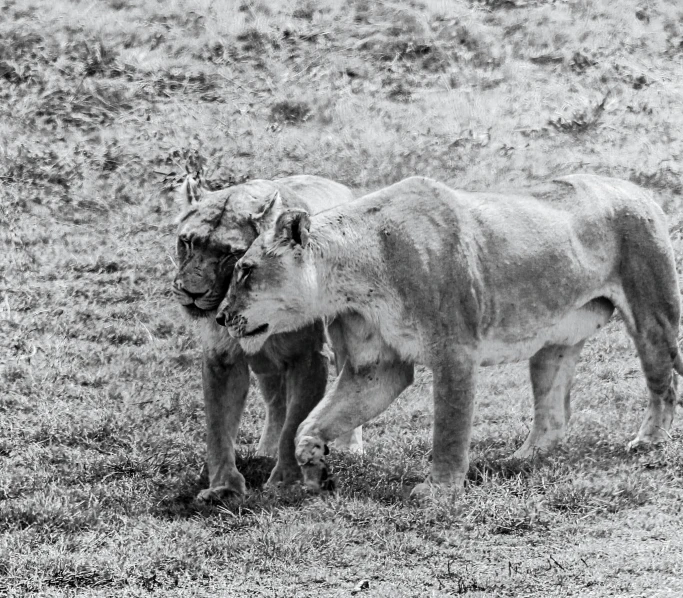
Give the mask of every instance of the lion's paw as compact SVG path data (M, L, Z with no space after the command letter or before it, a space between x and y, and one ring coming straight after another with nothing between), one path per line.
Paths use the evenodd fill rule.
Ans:
M538 457L548 452L548 450L541 447L529 445L523 445L513 453L511 457L512 459L525 460L532 459Z
M326 491L333 492L336 488L335 480L329 475L329 469L324 462L322 465L308 465L302 466L304 487L308 491L314 493L318 493Z
M425 481L415 486L410 494L410 499L422 503L427 503L437 499L449 498L453 499L461 495L464 490L464 476L457 476L449 483L434 483L429 478Z
M296 465L292 465L288 466L282 465L278 462L272 471L267 481L264 486L266 488L276 488L282 486L288 486L302 480L302 473L300 468Z
M646 449L660 445L670 439L668 438L663 438L659 437L655 438L641 437L637 437L628 443L627 448L628 451L631 452L643 449Z
M637 451L637 450L651 446L651 443L648 441L640 438L636 438L627 443L627 451L630 452Z
M328 452L327 446L322 440L313 436L303 436L298 441L296 449L296 459L301 466L308 465L320 466L325 463L325 456Z
M647 434L638 434L636 438L628 443L627 448L628 452L633 451L663 444L671 439L671 435L663 428L660 428Z
M205 503L224 502L238 500L242 500L246 495L246 489L243 484L242 487L237 487L225 485L204 489L197 494L196 499L198 502Z
M423 482L416 485L412 490L410 494L410 499L416 501L420 503L425 502L433 498L435 494L435 487L429 482Z
M312 436L303 436L298 441L295 454L297 460L301 467L303 474L305 488L312 492L319 492L323 490L334 490L334 482L329 476L329 471L327 466L325 457L329 452L327 445L319 438Z

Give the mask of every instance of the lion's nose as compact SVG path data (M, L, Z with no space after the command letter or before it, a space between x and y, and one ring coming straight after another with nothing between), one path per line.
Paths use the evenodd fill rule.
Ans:
M225 327L226 325L226 314L223 312L219 312L216 317L216 322L221 326Z

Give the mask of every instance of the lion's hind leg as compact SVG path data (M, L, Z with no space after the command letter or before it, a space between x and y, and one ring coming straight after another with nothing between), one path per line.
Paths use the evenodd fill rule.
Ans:
M673 351L666 339L666 332L660 327L653 327L643 335L633 336L645 375L650 397L645 417L634 440L629 443L628 448L634 449L640 446L660 443L669 439L677 400L677 378L674 372L674 359L671 355Z
M513 457L522 459L531 457L535 454L550 450L564 437L570 414L570 392L576 365L585 341L581 341L573 346L555 345L545 347L536 353L530 360L530 373L534 398L534 417L531 431L522 446L514 453Z
M346 451L356 454L362 454L363 450L362 429L361 425L350 432L342 434L332 442L333 448Z
M618 305L628 330L634 341L646 380L650 397L645 417L634 440L629 443L629 450L642 445L664 442L669 439L677 398L677 380L673 369L680 369L678 338L680 315L680 295L673 251L669 241L665 224L660 222L657 229L645 229L631 235L641 242L630 251L629 259L623 259L622 286L625 301L623 305Z

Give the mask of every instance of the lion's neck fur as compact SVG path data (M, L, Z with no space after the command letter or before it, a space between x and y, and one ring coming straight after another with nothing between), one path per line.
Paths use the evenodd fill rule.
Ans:
M319 312L318 317L334 317L346 312L358 312L373 320L377 318L372 314L391 292L376 257L377 251L377 237L372 226L368 226L367 218L342 212L318 217L310 236L308 250L311 254L315 275L316 292L314 309Z
M376 363L378 359L392 359L399 355L402 359L415 359L423 353L419 341L419 333L411 318L406 315L404 306L386 271L382 261L376 258L381 254L379 226L373 226L372 215L367 213L358 215L339 214L317 218L312 229L308 248L314 279L312 286L315 290L311 308L307 310L309 315L334 321L340 329L351 361L355 367Z

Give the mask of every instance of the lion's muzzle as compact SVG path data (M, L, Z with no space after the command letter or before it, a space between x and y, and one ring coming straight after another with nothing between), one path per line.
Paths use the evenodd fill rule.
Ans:
M228 328L231 336L237 338L243 336L247 326L247 319L244 317L239 315L235 312L220 310L216 317L216 322L220 325Z
M245 329L247 320L243 316L239 316L236 312L232 312L223 310L220 310L216 316L216 321L219 325L230 328L231 336L233 332L238 333Z
M209 291L205 290L200 292L194 292L187 289L181 280L177 279L173 281L172 288L174 294L179 303L186 306L195 304L196 301L206 296Z
M267 323L258 326L250 330L248 328L248 321L245 317L234 312L219 311L215 319L219 325L227 327L230 335L234 338L243 338L257 336L267 331L269 327Z

